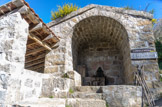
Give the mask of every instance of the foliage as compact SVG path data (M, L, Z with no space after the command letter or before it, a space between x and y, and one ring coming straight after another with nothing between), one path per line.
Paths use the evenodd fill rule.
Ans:
M78 6L71 4L65 4L62 6L58 6L57 5L58 9L57 11L51 11L51 16L52 14L51 20L54 20L60 17L63 17L69 14L74 11L78 10Z
M157 23L157 19L152 18L154 19L151 20L153 25Z
M70 105L66 105L65 107L72 107Z
M110 107L109 106L106 102L106 107Z
M156 47L156 50L158 54L158 58L159 68L162 69L162 43L160 41L156 41L155 43Z
M162 76L160 76L160 82L162 82Z
M64 78L70 78L68 74L66 73L61 77Z
M69 90L70 95L71 94L75 92L74 91L71 87Z
M49 98L55 98L53 96L49 96Z
M151 13L149 14L154 14L155 12L155 10L153 9L147 12Z
M129 10L134 10L133 7L127 6L125 6L124 9Z

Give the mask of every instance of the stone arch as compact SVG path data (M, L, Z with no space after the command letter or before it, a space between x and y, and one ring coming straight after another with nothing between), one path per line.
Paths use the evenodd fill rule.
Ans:
M81 73L82 77L84 78L89 77L93 77L95 74L98 68L100 67L104 70L104 74L106 78L106 82L105 85L114 84L126 84L126 80L127 81L132 77L131 73L131 69L130 50L129 43L128 34L125 28L120 22L113 18L105 16L106 15L91 15L90 17L82 18L84 19L77 23L73 26L72 45L73 69ZM83 81L83 86L84 85L88 85L89 84L84 83L86 81Z

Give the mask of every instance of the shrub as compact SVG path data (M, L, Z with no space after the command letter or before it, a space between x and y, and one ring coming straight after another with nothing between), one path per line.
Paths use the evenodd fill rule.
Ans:
M157 23L157 19L152 18L154 19L151 20L153 25Z
M51 20L54 20L60 17L63 17L74 11L78 10L78 6L71 4L65 4L62 6L58 6L57 5L58 9L57 11L51 11L51 16L52 14Z
M72 107L70 105L66 105L65 107Z
M70 95L71 94L75 92L74 91L71 87L69 90Z
M53 96L49 96L49 98L55 98Z
M127 6L125 6L124 9L127 10L134 10L133 7Z
M110 107L109 106L106 102L106 107Z
M68 74L66 72L63 76L62 74L62 78L70 78Z

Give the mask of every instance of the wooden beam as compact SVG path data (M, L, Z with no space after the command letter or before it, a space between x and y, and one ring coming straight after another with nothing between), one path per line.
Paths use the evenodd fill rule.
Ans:
M37 44L37 42L33 41L35 42L28 43L27 46L31 46L32 45Z
M44 41L52 39L54 39L54 36L51 34L49 35L44 39L42 40Z
M45 58L45 54L40 54L42 55L37 55L34 57L30 57L25 59L25 63L28 63L42 58Z
M43 47L40 48L36 49L35 49L28 51L27 51L25 56L28 56L42 51L47 50Z
M37 30L43 28L43 26L42 22L38 23L37 25L30 29L30 32L36 31Z
M30 33L29 37L37 42L42 46L46 48L47 50L51 51L52 50L50 46L46 43L42 41L41 40L41 39L31 33Z
M23 0L12 0L12 3L17 7L23 6L24 4Z
M1 9L0 7L0 12L4 15L5 14Z
M4 4L5 8L6 8L10 11L12 11L12 10L9 6L5 5Z
M27 14L29 12L29 8L25 5L23 6L17 10L19 13L23 14Z
M53 44L57 43L57 38L52 34L48 35L45 39L42 40L45 41L51 40L55 43ZM52 47L53 47L53 46L52 45Z
M27 68L32 66L35 65L45 62L45 59L43 58L29 63L24 64L26 65L24 66L27 67Z
M40 63L42 64L32 66L30 67L24 67L27 69L34 70L39 68L44 67L44 63Z

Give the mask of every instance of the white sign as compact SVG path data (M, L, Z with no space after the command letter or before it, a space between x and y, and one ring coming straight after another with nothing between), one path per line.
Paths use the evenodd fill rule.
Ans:
M147 52L143 53L131 53L131 59L157 59L158 57L157 52Z

